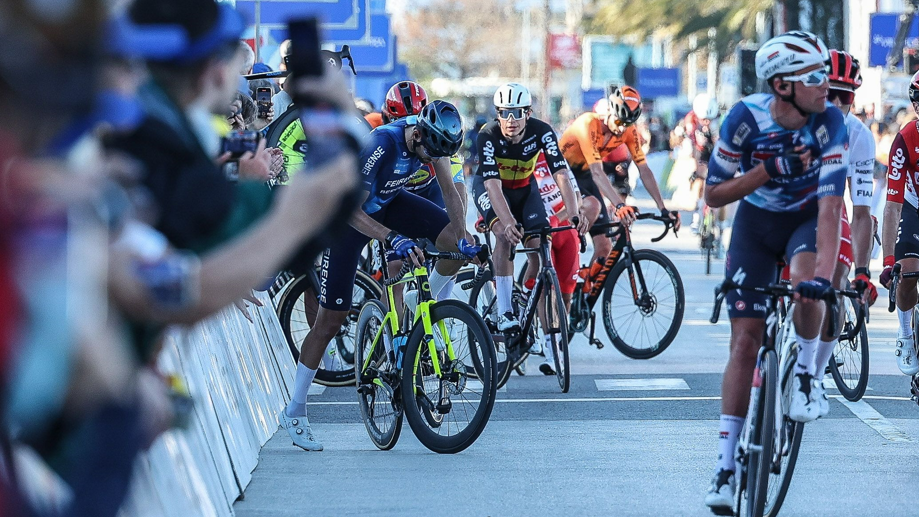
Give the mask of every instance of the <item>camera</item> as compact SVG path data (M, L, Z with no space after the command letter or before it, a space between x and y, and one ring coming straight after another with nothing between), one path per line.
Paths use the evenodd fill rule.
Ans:
M256 153L261 136L259 132L255 131L231 131L222 139L221 146L221 155L228 152L231 153L230 160L238 160L241 156L247 152Z

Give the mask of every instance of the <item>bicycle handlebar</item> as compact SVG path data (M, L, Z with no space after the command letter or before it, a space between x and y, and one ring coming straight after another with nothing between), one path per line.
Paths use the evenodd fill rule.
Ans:
M524 232L521 241L525 240L529 237L535 237L537 236L544 240L551 234L574 229L577 230L576 226L568 225L566 226L554 227L546 226L538 230ZM520 252L527 253L538 252L540 248L522 248L518 249L515 247L511 247L509 259L510 261L514 260L517 253ZM586 248L586 242L581 235L582 253ZM517 224L518 229L522 229L522 225Z
M638 213L635 220L647 220L649 219L664 223L665 225L664 231L657 237L651 239L652 242L659 242L670 232L673 227L673 220L668 217L653 213ZM616 232L607 233L610 236L614 235L622 230L622 222L612 222L599 225L594 225L594 228L599 229L610 229L617 228ZM674 235L677 236L677 231L674 229Z

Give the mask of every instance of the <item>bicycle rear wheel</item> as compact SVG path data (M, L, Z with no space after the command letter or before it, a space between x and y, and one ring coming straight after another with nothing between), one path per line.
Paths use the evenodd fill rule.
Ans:
M859 302L844 296L845 318L842 332L837 342L829 362L829 368L837 388L842 396L851 401L857 401L861 399L867 388L869 368L868 334L864 324L855 333L858 316L858 311L865 310L859 306Z
M762 353L758 370L760 386L756 391L755 405L751 405L747 418L755 418L751 423L751 440L744 454L746 458L746 476L745 497L740 498L742 507L737 514L752 517L762 517L766 502L769 479L772 466L772 450L775 432L776 390L778 375L778 361L774 350L767 350ZM758 381L754 377L754 384Z
M555 359L556 375L562 393L568 393L570 386L570 359L568 347L568 331L567 327L568 319L565 304L562 298L559 282L555 271L550 269L544 273L543 301L545 309L547 328L543 329L545 335L550 336L550 343L553 348Z
M496 298L496 288L495 281L489 271L481 280L472 287L469 298L469 303L472 307L483 319L491 335L495 348L497 375L497 385L498 389L502 388L508 381L514 369L520 367L525 361L527 354L519 352L518 349L508 350L509 342L505 334L497 329L497 320L498 316Z
M454 300L447 300L431 305L431 318L434 336L426 336L423 325L417 324L409 335L403 360L402 394L406 418L419 441L429 449L438 453L457 453L469 447L484 430L493 408L496 394L496 361L489 333L480 316L467 304ZM448 339L457 359L450 361L447 352ZM442 373L436 374L433 359L436 355ZM434 345L429 344L429 339L433 339Z
M796 361L796 353L793 348L789 358L784 361L783 370L781 374L781 393L776 403L781 412L776 411L776 418L779 419L772 450L772 462L763 516L774 517L778 515L790 485L799 451L803 432L804 424L792 420L787 416L789 409L788 404L791 399L791 394L794 365Z
M361 416L372 442L381 450L390 450L396 443L400 435L403 421L403 410L401 400L396 390L401 391L397 372L386 350L384 340L392 341L391 331L388 325L384 325L385 307L379 300L369 300L362 309L356 326L355 371L358 382L357 391Z
M630 264L621 260L612 270L606 282L603 294L603 320L610 340L619 351L632 359L650 359L662 353L672 342L679 330L684 311L685 297L682 281L674 264L660 252L653 250L639 250L634 253Z
M354 359L354 349L355 327L361 308L367 300L382 298L382 287L365 272L357 270L352 298L351 309L341 329L328 348L316 375L315 382L327 386L336 386L355 385ZM319 308L317 292L313 283L307 275L302 275L292 281L290 286L284 293L277 310L278 317L294 361L299 359L301 344L314 323Z

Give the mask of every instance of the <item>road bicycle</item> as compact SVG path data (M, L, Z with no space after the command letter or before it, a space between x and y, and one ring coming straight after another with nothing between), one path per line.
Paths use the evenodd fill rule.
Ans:
M715 288L715 305L710 321L715 324L719 320L722 303L728 291L736 289L767 295L765 327L762 346L758 352L747 415L739 437L735 457L739 470L736 474L737 484L734 509L728 515L757 517L778 515L789 487L798 456L804 425L791 419L788 415L793 386L794 368L797 357L796 335L793 324L794 303L792 303L794 289L787 280L764 287L743 286L728 279ZM855 290L835 290L824 300L829 314L835 314L838 306L837 297L857 298L861 295ZM835 335L838 325L837 318L828 318L828 332Z
M834 349L833 355L826 366L833 379L837 389L844 398L854 402L860 400L864 395L867 388L869 373L869 357L868 336L866 323L870 321L868 306L859 298L853 299L846 297L842 300L844 313L841 332Z
M362 308L357 322L354 373L358 380L357 390L361 416L372 442L383 451L394 447L400 435L404 415L420 442L432 451L439 453L457 453L469 447L483 432L492 411L497 391L497 363L491 333L482 318L466 303L456 300L434 301L430 291L427 266L416 267L409 276L410 267L405 262L399 274L392 278L383 270L388 305L376 299L368 300ZM419 295L416 307L405 306L400 317L393 298L394 285L415 281ZM465 255L458 253L425 251L426 257L454 260L469 260Z
M718 209L713 209L706 204L702 205L702 215L698 230L698 234L700 239L700 248L705 261L705 275L711 274L711 267L713 258L720 257L722 252L722 227L720 222L717 217Z

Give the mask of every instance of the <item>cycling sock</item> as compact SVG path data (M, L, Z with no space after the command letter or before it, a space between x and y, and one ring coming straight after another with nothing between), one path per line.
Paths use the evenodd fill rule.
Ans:
M720 417L719 429L718 458L716 473L721 470L736 471L735 460L735 451L738 438L744 422L744 418L736 416L722 414Z
M544 336L545 343L543 351L544 349L545 362L550 363L554 363L554 350L553 345L551 340L551 336L546 335L548 336Z
M497 304L499 314L504 314L511 311L512 302L513 276L496 276Z
M436 301L441 301L452 298L454 286L456 285L455 277L451 277L443 287L440 292L436 297Z
M898 308L896 310L899 323L898 338L905 338L913 336L912 323L912 318L913 308L903 311Z
M798 355L794 370L794 374L807 373L813 375L815 368L816 355L819 336L811 339L806 339L797 333L796 338L798 346Z
M815 363L816 367L814 377L818 382L822 382L825 375L826 368L833 354L837 340L827 341L820 340L817 350Z
M429 284L432 297L436 300L440 300L442 298L439 298L441 291L452 278L452 275L446 276L434 270L429 276Z
M295 386L292 398L286 409L287 417L306 416L306 403L310 386L318 370L309 368L302 363L298 362L297 370L295 378Z

